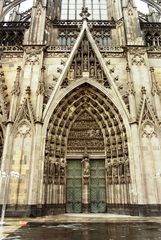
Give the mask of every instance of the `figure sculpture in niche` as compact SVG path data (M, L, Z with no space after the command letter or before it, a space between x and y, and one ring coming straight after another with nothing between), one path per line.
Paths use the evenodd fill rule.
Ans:
M90 73L91 77L94 77L95 76L95 72L94 65L93 63L91 64Z
M88 157L84 157L83 161L82 159L83 169L83 176L85 177L89 176L90 170L89 158Z
M105 167L106 169L107 176L112 176L112 167L111 163L109 164L108 162Z
M84 58L84 71L87 71L88 69L88 62L87 55L85 55Z
M85 54L88 53L88 41L86 40L85 39L83 47L83 51Z
M68 78L71 80L74 80L75 70L74 71L74 66L72 65L70 69Z
M55 159L54 164L55 172L54 173L56 174L54 174L56 177L59 176L60 169L60 165L59 160L57 157L56 160Z
M66 160L62 157L60 161L60 176L63 177L65 176L66 162Z
M81 65L79 63L77 66L77 76L81 76Z
M100 80L102 79L102 72L101 68L97 68L97 79Z

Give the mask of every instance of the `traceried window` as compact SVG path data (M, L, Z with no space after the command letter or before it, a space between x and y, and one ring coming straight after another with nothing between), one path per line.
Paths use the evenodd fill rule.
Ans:
M80 14L84 3L85 8L86 7L88 7L88 10L91 15L90 15L89 19L96 20L107 20L107 0L62 0L61 19L69 19L74 20L81 19Z
M15 2L15 6L8 11L6 11L6 13L4 17L4 21L30 21L31 13L31 9L33 4L33 0L24 0L22 1L17 1L17 5ZM5 1L6 3L8 2L6 1Z

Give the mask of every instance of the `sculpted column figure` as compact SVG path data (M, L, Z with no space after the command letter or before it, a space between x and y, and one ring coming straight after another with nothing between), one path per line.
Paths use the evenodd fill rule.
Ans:
M83 212L89 212L89 185L90 169L90 160L88 155L86 151L85 149L85 151L82 162L82 180L83 184L82 189L82 202Z
M66 193L66 183L65 185L66 181L66 165L67 165L66 160L63 155L60 160L60 191L59 202L62 206L62 209L63 207L65 212Z

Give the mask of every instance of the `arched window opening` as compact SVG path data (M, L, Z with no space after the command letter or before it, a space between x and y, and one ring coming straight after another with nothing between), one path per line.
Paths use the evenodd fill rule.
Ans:
M88 6L88 10L91 15L90 15L89 19L92 20L107 20L107 1L105 0L79 0L81 1L75 0L63 0L62 3L61 19L73 20L77 20L81 19L80 14L84 3L87 8Z

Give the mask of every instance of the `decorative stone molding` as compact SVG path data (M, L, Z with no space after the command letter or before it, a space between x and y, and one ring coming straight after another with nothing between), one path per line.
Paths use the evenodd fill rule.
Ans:
M32 65L39 64L39 56L37 54L33 53L32 53L28 55L26 59L26 64Z
M42 52L44 49L44 47L40 46L30 46L28 47L24 47L26 54L26 59L25 63L31 65L39 64L40 56L39 56Z
M65 148L68 154L76 153L83 154L83 162L82 160L83 171L82 176L84 185L88 185L90 176L89 167L90 163L88 155L93 153L98 154L106 152L107 160L108 164L111 164L113 170L113 175L107 177L109 182L111 178L111 184L115 185L124 183L129 184L131 180L129 172L128 148L126 142L127 140L125 127L124 127L118 112L114 106L107 103L107 97L103 98L103 94L99 94L99 90L95 91L90 87L86 84L81 88L79 87L72 92L69 93L62 102L57 106L49 123L46 142L46 150L45 165L50 166L49 159L54 159L56 155L55 149L58 148L57 158L60 158L62 152L66 153ZM84 151L85 145L88 150L88 154ZM94 121L97 117L98 122ZM123 171L128 172L124 175ZM113 158L115 160L113 166Z
M134 65L139 66L143 65L147 65L146 64L144 57L140 54L137 54L137 53L132 57L131 61L133 66Z
M152 122L148 121L145 121L142 127L142 135L143 137L147 137L151 138L152 136L156 136L155 128Z
M132 0L129 0L126 8L127 8L127 11L129 16L133 16L134 14L134 7L131 1Z
M148 121L154 124L155 126L159 127L159 120L155 111L152 106L150 101L146 95L146 91L145 87L142 87L141 91L142 93L142 97L139 110L138 113L138 119L137 117L139 124L140 128L146 121Z
M5 82L5 77L4 72L2 68L2 65L0 65L0 105L2 117L3 122L6 122L8 118L9 110L9 103L7 98L8 96L7 90L7 86Z
M127 81L128 89L128 93L134 95L135 93L134 86L131 75L131 68L130 70L128 63L126 68L127 74Z
M19 96L20 94L20 78L21 70L22 70L20 66L18 66L17 71L16 78L13 85L12 91L12 95L14 95Z
M120 19L116 22L116 26L121 27L122 27L124 23L124 19L122 18Z
M21 133L19 134L25 136L30 132L31 128L28 126L30 125L28 125L24 123L18 127L18 133Z
M90 78L104 85L105 87L110 88L109 82L98 60L94 51L93 50L91 45L85 36L82 41L77 53L74 58L67 75L62 84L63 89L75 80L79 79L83 77L88 78ZM61 73L63 71L59 67L57 71ZM110 71L114 72L114 69Z
M35 116L34 116L32 104L30 98L31 90L29 86L26 89L26 96L18 111L17 116L15 120L15 124L19 123L21 120L25 120L25 119L29 121L33 125L36 120Z
M153 97L155 94L159 95L160 93L159 87L158 86L158 82L156 80L154 71L154 67L150 67L150 71L152 84L152 89L151 90Z
M41 95L39 94L44 95L45 91L44 75L44 73L46 69L44 65L41 69L41 74L40 79L38 84L37 93L36 91L37 95Z
M132 46L128 46L124 49L132 55L141 55L142 56L147 53L147 48L144 46L134 46L136 47Z

